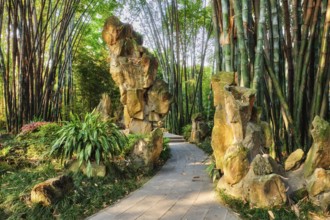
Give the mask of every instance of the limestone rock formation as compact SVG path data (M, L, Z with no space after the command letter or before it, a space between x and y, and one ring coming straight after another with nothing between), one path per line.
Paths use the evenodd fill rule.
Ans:
M313 139L313 143L307 155L306 162L305 160L304 173L305 177L309 176L313 173L316 168L319 168L330 169L330 125L329 123L318 116L316 116L312 122L313 128L311 132Z
M297 168L302 162L303 156L304 158L304 153L302 149L298 149L289 155L290 156L286 159L285 164L285 170L288 171Z
M192 116L192 126L191 135L189 141L193 143L200 143L208 136L209 132L209 127L205 120L204 116L200 113L197 113Z
M212 130L212 146L214 153L216 164L217 169L223 169L223 158L227 149L233 144L233 132L228 121L227 120L225 110L225 92L226 94L225 86L233 84L235 76L234 73L228 72L222 72L213 76L211 82L214 95L214 105L216 109L214 117L214 126Z
M321 207L322 208L324 212L329 212L330 210L330 191L328 191L323 193L322 193L314 197L312 197L310 196L311 201L316 205Z
M330 170L327 171L322 168L317 168L307 181L307 189L309 193L310 196L315 196L320 194L321 193L329 191L330 193Z
M275 147L274 148L275 144L274 143L272 131L270 126L269 123L268 123L264 121L260 121L260 124L265 141L265 146L264 146L267 150L272 158L275 159L276 156Z
M245 191L245 199L250 202L250 205L258 207L272 207L281 205L285 204L287 199L286 192L286 188L280 176L276 174L271 174L267 175L258 176L248 175L245 181L243 186Z
M274 173L274 169L269 157L264 157L259 154L258 153L252 162L251 167L253 171L254 174L259 176L266 175Z
M107 19L102 34L110 52L110 72L113 79L119 88L121 97L121 102L124 106L123 119L124 124L131 133L140 133L145 134L151 132L159 123L168 112L172 100L171 95L168 91L168 87L165 82L156 78L158 63L157 59L142 46L143 40L141 36L133 30L131 25L122 23L117 17L112 16Z
M249 167L249 163L247 157L247 149L239 143L228 148L224 156L223 167L224 176L223 177L227 183L232 184L234 184L238 182L245 176L248 171Z
M325 211L330 211L330 170L325 170L322 168L317 168L307 181L307 189L310 198L313 203L319 206Z
M247 123L245 136L243 142L244 148L245 146L248 150L248 157L250 162L252 161L254 157L258 154L261 154L266 151L265 150L264 147L266 143L265 142L265 137L263 133L262 128L260 125L253 122L248 122L250 123Z
M163 133L161 129L157 128L152 132L148 138L145 138L138 141L134 146L134 148L132 154L133 161L137 166L141 167L152 168L156 164L163 149Z
M234 73L219 73L212 78L212 86L214 93L214 103L216 110L214 120L214 127L212 133L212 146L217 168L222 170L223 176L219 181L217 188L224 191L230 195L250 202L251 205L259 207L270 207L284 204L287 200L285 184L280 176L284 173L283 168L271 157L266 152L273 147L271 132L269 125L265 122L261 122L260 117L260 110L254 106L255 96L256 90L235 86L234 78Z
M271 207L285 204L287 200L285 183L281 180L283 179L278 174L279 169L271 157L257 155L251 164L247 174L236 184L229 184L226 178L221 178L218 183L217 188L223 190L227 194L241 200L245 201L249 201L252 206L261 207ZM229 173L226 170L224 173L224 177Z
M50 179L44 182L38 184L34 186L31 192L31 202L35 203L39 203L45 206L48 206L54 204L60 199L68 193L74 188L73 180L71 177L63 175L55 178Z

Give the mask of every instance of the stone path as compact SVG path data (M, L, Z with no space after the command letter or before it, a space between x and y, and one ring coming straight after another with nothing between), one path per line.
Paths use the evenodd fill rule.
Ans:
M167 219L172 220L180 219L195 220L200 220L204 219L213 220L238 220L239 218L229 210L218 203L211 181L206 172L205 172L207 157L201 150L194 145L187 143L171 143L170 145L172 156L157 174L142 187L117 203L88 218L91 220L130 220L134 219L143 220Z

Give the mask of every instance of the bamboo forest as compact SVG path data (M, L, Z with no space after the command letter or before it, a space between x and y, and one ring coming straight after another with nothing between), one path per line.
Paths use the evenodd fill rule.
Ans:
M203 219L265 219L269 220L300 219L330 219L330 0L88 0L0 0L0 219Z

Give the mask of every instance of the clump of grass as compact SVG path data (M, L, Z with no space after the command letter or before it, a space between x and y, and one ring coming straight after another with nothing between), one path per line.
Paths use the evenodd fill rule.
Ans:
M160 161L162 164L166 162L171 156L171 152L169 146L170 139L168 138L164 138L163 141L163 149L160 155Z

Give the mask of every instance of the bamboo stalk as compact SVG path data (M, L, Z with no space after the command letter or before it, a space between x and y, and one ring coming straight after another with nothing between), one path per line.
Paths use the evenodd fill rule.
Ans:
M254 70L253 87L254 89L258 89L259 87L262 70L263 62L263 45L265 21L265 0L260 0L260 14L258 22L257 38L256 57L254 65Z
M327 52L329 47L328 37L329 38L330 15L330 1L328 1L328 2L323 30L321 46L321 50L320 53L321 53L317 70L315 81L313 96L311 113L310 118L312 121L315 116L320 114L322 95L324 93L321 91L325 89L323 85L326 72L327 64L326 60L330 61L329 60Z
M294 136L296 136L296 131L293 119L289 109L289 107L282 92L281 87L275 75L275 73L271 66L270 62L266 55L264 53L264 59L266 64L267 72L269 75L272 81L272 83L274 86L275 91L277 96L283 109L282 113L284 114L283 116L285 120L285 122L287 122L286 126L286 130L289 131L289 135Z
M223 27L221 41L221 45L223 46L225 65L225 71L233 71L231 57L231 50L230 46L231 42L229 32L230 34L229 16L228 12L229 14L228 0L221 0L222 12L222 17Z
M240 54L240 61L241 81L241 85L245 87L250 87L249 66L247 50L244 39L245 39L244 34L244 30L242 18L242 10L240 2L242 1L238 0L233 0L234 6L235 16L235 20L237 32L238 45Z
M290 108L290 112L293 112L293 101L294 103L293 96L293 90L294 70L294 66L292 52L292 41L290 29L290 20L288 0L282 0L282 3L284 15L284 25L286 41L285 48L285 52L287 59L286 58L288 65L288 84L287 88L288 94L287 93L289 108Z
M308 42L307 50L304 56L304 67L300 70L302 70L301 75L301 81L299 89L298 103L296 111L297 119L296 117L297 129L300 129L302 124L303 119L301 118L302 114L303 102L305 86L306 86L307 74L307 68L309 61L310 63L311 50L317 21L318 13L320 8L321 0L317 0L317 1L313 15L313 19L311 25L310 34L310 38ZM301 143L301 132L296 131L299 135L295 138L297 138L298 143Z

